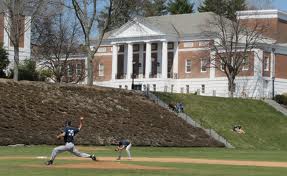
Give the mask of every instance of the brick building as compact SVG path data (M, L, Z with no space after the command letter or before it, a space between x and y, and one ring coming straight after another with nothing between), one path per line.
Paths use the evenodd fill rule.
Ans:
M31 55L31 30L30 25L31 17L27 16L25 17L23 17L23 22L24 23L20 24L24 26L20 28L24 29L23 30L23 35L21 35L20 39L19 57L20 61L22 61L26 59L30 59ZM8 36L8 34L6 30L5 31L5 26L6 28L10 25L7 25L7 17L4 16L3 13L0 13L0 42L8 53L8 57L10 62L9 68L13 68L14 58L14 49L13 45ZM1 12L1 8L0 10Z
M216 68L206 66L206 61L215 56L210 47L216 39L204 37L202 27L206 21L211 20L215 14L211 13L196 13L191 14L150 17L142 19L136 19L127 23L120 28L106 34L105 38L94 59L94 83L97 85L110 87L131 89L133 83L143 90L159 91L183 93L188 93L197 92L203 95L228 96L228 82L225 74ZM287 13L276 10L261 10L259 11L244 11L238 12L238 17L249 26L253 25L255 21L270 26L263 35L273 40L263 41L264 49L262 47L253 49L250 53L248 66L244 67L236 80L236 85L235 96L259 97L271 97L274 89L274 94L279 94L287 91L287 37L286 33L287 25Z

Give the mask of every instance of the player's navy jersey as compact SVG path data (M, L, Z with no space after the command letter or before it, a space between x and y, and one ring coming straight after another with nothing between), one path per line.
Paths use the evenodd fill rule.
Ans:
M119 142L119 146L123 146L126 147L131 143L127 140L122 140Z
M66 127L64 130L65 133L64 140L65 143L69 142L74 143L74 136L80 131L79 128L70 127Z

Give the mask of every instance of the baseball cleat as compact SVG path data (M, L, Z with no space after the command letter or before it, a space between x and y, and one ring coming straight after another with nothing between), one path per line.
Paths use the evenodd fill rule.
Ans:
M44 164L48 165L52 165L53 163L53 161L51 160L49 160Z
M96 161L96 156L94 154L90 156L92 160Z

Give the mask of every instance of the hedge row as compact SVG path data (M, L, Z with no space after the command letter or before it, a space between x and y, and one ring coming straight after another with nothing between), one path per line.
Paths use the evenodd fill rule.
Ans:
M280 104L287 105L287 96L285 95L276 95L275 97L275 101Z

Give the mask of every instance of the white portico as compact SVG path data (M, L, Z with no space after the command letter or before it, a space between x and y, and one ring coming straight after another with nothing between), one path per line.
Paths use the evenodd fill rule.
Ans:
M163 33L149 26L144 25L136 20L125 25L117 31L107 38L111 41L112 47L112 81L122 81L122 79L130 80L133 79L138 79L136 81L160 78L163 79L172 78L177 75L178 65L177 67L178 59L178 42L176 37L168 37Z

